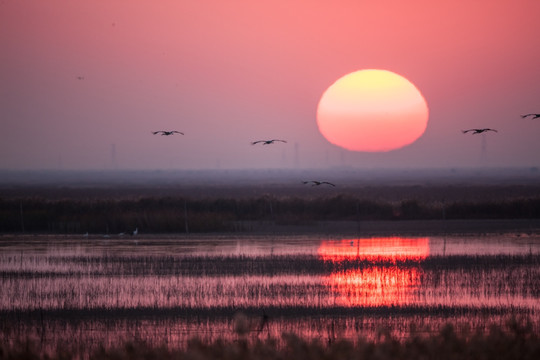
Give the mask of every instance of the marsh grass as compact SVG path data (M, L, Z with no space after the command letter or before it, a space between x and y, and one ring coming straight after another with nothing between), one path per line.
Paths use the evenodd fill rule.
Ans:
M389 260L385 258L361 259L327 260L311 255L248 256L217 255L213 256L120 255L84 256L74 254L22 255L14 252L0 256L0 283L3 290L0 294L0 310L10 312L41 310L54 311L106 311L111 313L129 311L145 313L150 309L202 312L211 309L254 308L292 308L301 313L315 309L328 309L344 307L411 306L434 308L438 306L462 308L487 306L494 308L538 308L537 301L540 296L540 254L470 256L466 255L434 256L419 260Z
M417 267L427 271L460 269L473 270L500 269L524 267L533 269L540 267L540 253L483 255L433 255L423 259L390 259L384 256L368 258L356 257L345 258L338 261L321 259L318 255L301 254L287 255L189 255L116 255L112 254L90 255L69 254L65 255L41 254L6 253L0 257L0 278L62 277L101 276L164 276L171 275L210 276L240 275L244 274L259 275L300 274L325 274L352 269L364 269L376 266L406 268Z
M414 333L402 338L394 336L388 329L379 328L375 337L371 339L359 336L354 340L332 338L306 339L293 333L286 333L274 337L247 339L240 330L236 332L236 338L207 341L200 338L192 338L183 346L167 343L149 343L143 340L132 339L113 345L93 344L82 344L76 347L59 345L50 349L44 349L37 342L23 338L14 342L0 344L0 359L59 359L78 358L101 359L244 359L329 359L487 359L538 359L540 355L540 339L528 322L510 319L502 326L491 325L488 331L470 331L456 328L451 324L443 325L438 332L424 336Z
M346 257L334 260L311 253L284 254L243 252L205 255L175 251L169 246L166 251L146 248L128 251L125 244L94 242L92 246L74 247L70 242L44 243L8 246L0 254L0 337L2 341L2 356L41 356L66 357L127 358L146 354L150 357L228 356L223 358L270 356L288 358L303 349L313 358L333 358L338 345L369 357L396 356L407 358L408 347L431 348L447 351L441 344L447 340L466 348L473 339L504 341L500 336L512 336L516 342L518 333L528 342L540 332L539 312L540 308L540 254L531 250L516 254L459 255L416 257L408 260L402 257ZM504 323L511 316L532 319L524 322ZM378 348L383 343L391 348L390 355ZM468 349L460 358L480 354ZM206 350L201 354L189 352L197 347ZM417 358L425 357L427 353L416 353Z

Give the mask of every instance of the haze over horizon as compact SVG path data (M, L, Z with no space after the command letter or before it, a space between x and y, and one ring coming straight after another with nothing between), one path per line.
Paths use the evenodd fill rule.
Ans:
M46 1L5 1L0 6L0 120L0 170L207 169L324 168L342 167L365 168L540 167L540 119L521 119L520 114L540 113L540 50L538 45L540 2L532 0L518 1L473 1L436 2L424 0L363 2L351 1L204 1L71 2L66 0ZM430 109L426 132L414 143L400 149L379 153L347 151L329 143L319 132L316 122L317 105L324 91L341 76L360 69L386 69L406 77L421 91ZM498 133L473 135L461 133L465 128L496 128ZM253 146L250 142L263 139L286 139L287 143ZM179 130L186 135L163 136L151 134L158 130Z

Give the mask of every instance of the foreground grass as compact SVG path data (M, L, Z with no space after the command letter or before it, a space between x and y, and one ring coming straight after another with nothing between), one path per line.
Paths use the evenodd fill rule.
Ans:
M239 334L237 340L229 342L223 340L208 344L196 339L190 341L185 349L174 349L163 346L154 347L140 342L130 342L115 348L102 348L87 355L71 353L58 348L54 354L41 354L37 348L28 341L17 345L0 345L0 359L68 359L82 357L93 359L217 359L292 359L296 360L311 359L484 359L540 359L540 339L529 324L511 320L505 329L494 327L487 333L477 333L457 332L452 325L447 325L437 334L430 336L421 336L411 335L408 339L399 340L391 336L388 332L380 331L375 340L360 339L354 342L343 340L337 340L324 343L317 341L307 341L294 335L286 334L281 340L275 339L248 341Z

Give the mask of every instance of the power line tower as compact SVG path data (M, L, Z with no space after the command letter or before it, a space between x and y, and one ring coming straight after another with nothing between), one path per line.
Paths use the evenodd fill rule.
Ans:
M300 144L296 143L294 145L294 166L295 168L299 168L299 145Z
M116 153L116 144L112 143L114 144L111 144L110 153L111 166L113 170L117 170L118 168L117 158Z

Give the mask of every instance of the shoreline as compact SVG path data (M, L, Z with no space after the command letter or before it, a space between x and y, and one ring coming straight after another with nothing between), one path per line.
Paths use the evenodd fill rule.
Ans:
M507 233L540 234L540 219L474 219L470 220L398 220L394 221L388 220L366 221L329 221L313 222L312 224L284 225L268 223L257 223L243 224L251 226L249 233L253 232L258 233L295 234L310 233L329 234L340 234L366 236L410 235L414 236L429 235L441 235L450 234L454 235L467 234L496 234Z
M22 238L55 236L72 238L77 237L88 239L131 239L142 238L146 239L159 238L190 238L214 236L218 237L239 236L293 236L297 235L346 236L366 237L389 236L424 236L513 234L517 236L523 236L540 235L540 219L473 219L469 220L405 220L347 221L322 221L304 222L296 224L282 224L270 221L240 221L234 222L235 231L181 232L159 232L145 233L144 229L139 229L139 234L135 236L115 234L111 234L107 237L103 234L89 234L89 236L79 233L41 232L10 232L0 233L0 241L8 237Z

